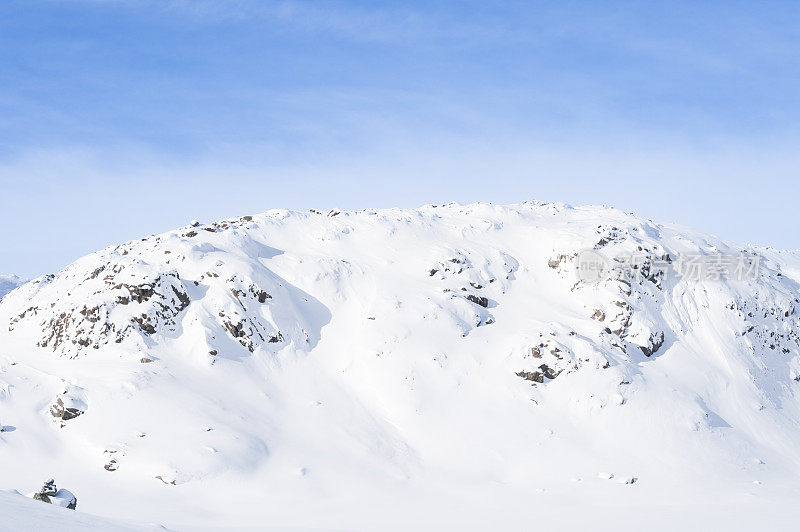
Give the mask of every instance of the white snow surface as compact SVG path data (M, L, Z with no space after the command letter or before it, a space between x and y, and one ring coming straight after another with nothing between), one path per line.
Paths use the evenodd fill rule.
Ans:
M0 300L0 489L33 491L49 476L79 498L76 512L0 493L0 529L42 528L53 519L109 531L133 522L157 523L171 530L241 529L376 530L687 529L791 529L800 515L800 284L800 253L748 248L678 227L653 223L613 209L532 202L506 206L482 204L328 213L278 210L174 231L111 247L80 259L57 274L32 280ZM596 285L578 284L570 261L586 247L612 255L637 249L652 257L749 252L763 257L758 280L609 279ZM664 342L648 357L645 353L662 334Z
M4 297L8 293L25 282L24 280L19 277L15 275L4 274L0 274L0 298Z
M16 531L33 530L40 532L81 532L87 530L131 531L164 530L158 525L142 525L104 518L70 510L57 506L35 501L15 491L0 491L0 530Z

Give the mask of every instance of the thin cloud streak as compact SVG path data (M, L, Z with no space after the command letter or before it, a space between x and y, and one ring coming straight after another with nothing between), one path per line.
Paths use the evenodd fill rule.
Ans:
M611 204L663 221L673 220L734 239L799 248L791 217L798 163L795 147L800 141L800 24L800 8L791 4L669 3L441 3L130 1L63 0L3 3L0 12L0 158L0 186L10 205L0 217L7 225L29 220L0 255L0 272L36 275L103 245L174 227L192 218L213 219L277 207L374 207L458 200L508 202L530 199ZM42 234L58 235L57 244L33 245Z
M506 203L533 199L576 203L605 203L663 222L675 222L733 240L789 248L800 247L791 232L764 233L763 227L790 227L793 197L786 192L799 177L800 156L788 149L769 153L744 149L701 154L673 147L655 151L631 147L611 151L587 146L507 146L503 149L472 144L440 146L436 153L409 146L389 146L380 154L275 163L250 157L235 163L231 157L176 163L156 154L125 149L120 153L93 153L88 149L56 154L36 153L0 167L0 180L7 197L6 220L23 220L0 255L0 264L16 264L18 272L29 277L60 268L82 254L115 243L184 225L190 219L212 220L283 207L299 209L320 208L414 207L424 203L488 201ZM40 198L35 204L26 199L34 189ZM48 234L46 247L31 246L42 241L42 234ZM770 175L770 182L759 181L761 175Z

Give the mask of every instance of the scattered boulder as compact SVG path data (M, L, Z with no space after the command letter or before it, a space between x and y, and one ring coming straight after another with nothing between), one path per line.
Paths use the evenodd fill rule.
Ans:
M113 472L119 468L119 462L117 459L118 451L114 449L110 450L105 450L103 454L107 457L108 461L104 466L105 471Z
M466 298L470 301L476 304L485 308L488 307L489 301L487 297L482 296L478 296L470 294Z
M664 343L665 339L663 332L651 334L648 340L648 346L640 346L640 348L645 355L645 356L650 357L660 349Z
M77 497L69 491L64 489L58 489L53 479L48 479L37 493L33 494L33 499L69 509L75 510L77 506Z
M60 422L62 427L65 426L65 422L76 418L85 413L88 408L83 396L82 390L73 386L69 386L63 393L59 395L51 406L49 412L57 422Z
M557 371L551 368L547 364L543 364L538 367L543 372L544 376L551 380L556 378L563 370L559 370Z
M529 372L525 371L521 371L516 373L516 375L526 380L531 381L538 383L543 383L544 381L543 375L540 371Z

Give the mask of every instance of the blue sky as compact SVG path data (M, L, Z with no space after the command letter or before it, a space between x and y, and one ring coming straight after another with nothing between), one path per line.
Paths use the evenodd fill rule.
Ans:
M657 221L676 222L734 240L791 249L800 248L796 211L800 192L800 4L794 2L339 2L197 1L6 0L0 4L0 217L3 227L0 272L32 276L55 271L84 254L107 245L180 226L195 218L207 221L280 207L356 209L460 201L516 202L528 199L613 205Z

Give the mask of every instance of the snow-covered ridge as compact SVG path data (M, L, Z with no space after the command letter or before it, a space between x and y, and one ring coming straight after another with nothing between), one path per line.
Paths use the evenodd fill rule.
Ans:
M635 251L652 260L687 253L707 254L723 251L748 252L701 236L689 241L682 235L669 235L669 230L612 210L533 204L507 208L484 205L431 207L415 210L309 213L281 211L194 226L105 249L72 264L56 275L39 278L3 307L20 309L9 321L9 332L27 328L26 334L39 336L36 345L72 357L113 345L136 352L183 335L185 328L193 329L193 348L211 356L244 356L240 349L274 352L289 346L297 350L312 350L331 311L265 264L287 251L271 248L271 234L286 228L308 251L280 258L301 264L310 259L331 265L322 275L339 275L352 264L345 258L325 255L325 248L359 244L357 234L376 226L377 232L395 235L405 226L427 234L452 233L453 224L462 224L461 235L441 235L440 243L471 232L474 241L489 249L480 254L466 246L442 246L442 251L420 250L419 256L407 256L403 262L426 262L425 290L429 299L450 299L463 336L475 327L492 324L489 295L494 306L510 286L520 265L515 256L541 253L539 261L528 266L540 270L546 265L563 281L576 281L574 260L581 249L596 249L614 257ZM654 327L664 317L656 316L668 290L655 275L647 279L647 262L636 286L623 279L608 281L604 291L592 291L592 299L604 292L606 296L587 317L606 324L612 336L591 339L625 351L620 338L649 355L655 341L663 344L666 326ZM512 213L519 219L513 229L546 230L548 224L560 231L587 218L608 219L605 224L577 227L563 235L553 235L550 247L531 242L530 249L512 255L509 248L491 243L492 237L503 235L509 222L499 219ZM776 307L758 311L772 313L777 323L794 311L794 281L781 275L779 263L767 263L760 280L779 301ZM740 313L757 304L764 291L741 283L730 290L732 310ZM534 359L560 349L548 339L533 348ZM369 243L375 255L385 251ZM576 284L569 292L587 288ZM398 263L395 257L384 262ZM379 227L398 224L402 227Z
M0 299L13 290L25 282L26 281L15 275L0 274Z
M684 229L652 223L614 209L533 203L504 206L481 204L329 213L277 211L187 227L108 248L80 259L57 274L34 279L0 301L0 421L19 427L0 439L0 453L17 483L24 479L23 463L39 458L25 447L40 438L63 442L55 456L81 502L122 513L101 486L122 481L143 497L168 497L177 504L152 518L181 519L195 505L223 522L235 514L244 520L253 501L245 495L208 510L204 490L213 489L216 502L225 485L271 486L282 502L268 510L276 518L323 495L337 494L342 482L386 512L376 498L389 482L402 506L415 508L410 493L466 485L480 493L490 478L526 500L542 486L552 489L573 475L596 480L598 471L630 481L652 494L680 486L673 497L702 497L711 485L750 484L757 476L790 486L800 469L800 350L800 254L748 248ZM689 255L742 254L760 257L760 274L754 279L689 280L660 275L653 264ZM611 259L635 252L643 261L632 275L613 275L597 284L579 282L575 270L578 253L589 248ZM694 474L707 479L697 492L681 483ZM303 525L321 524L306 515Z

